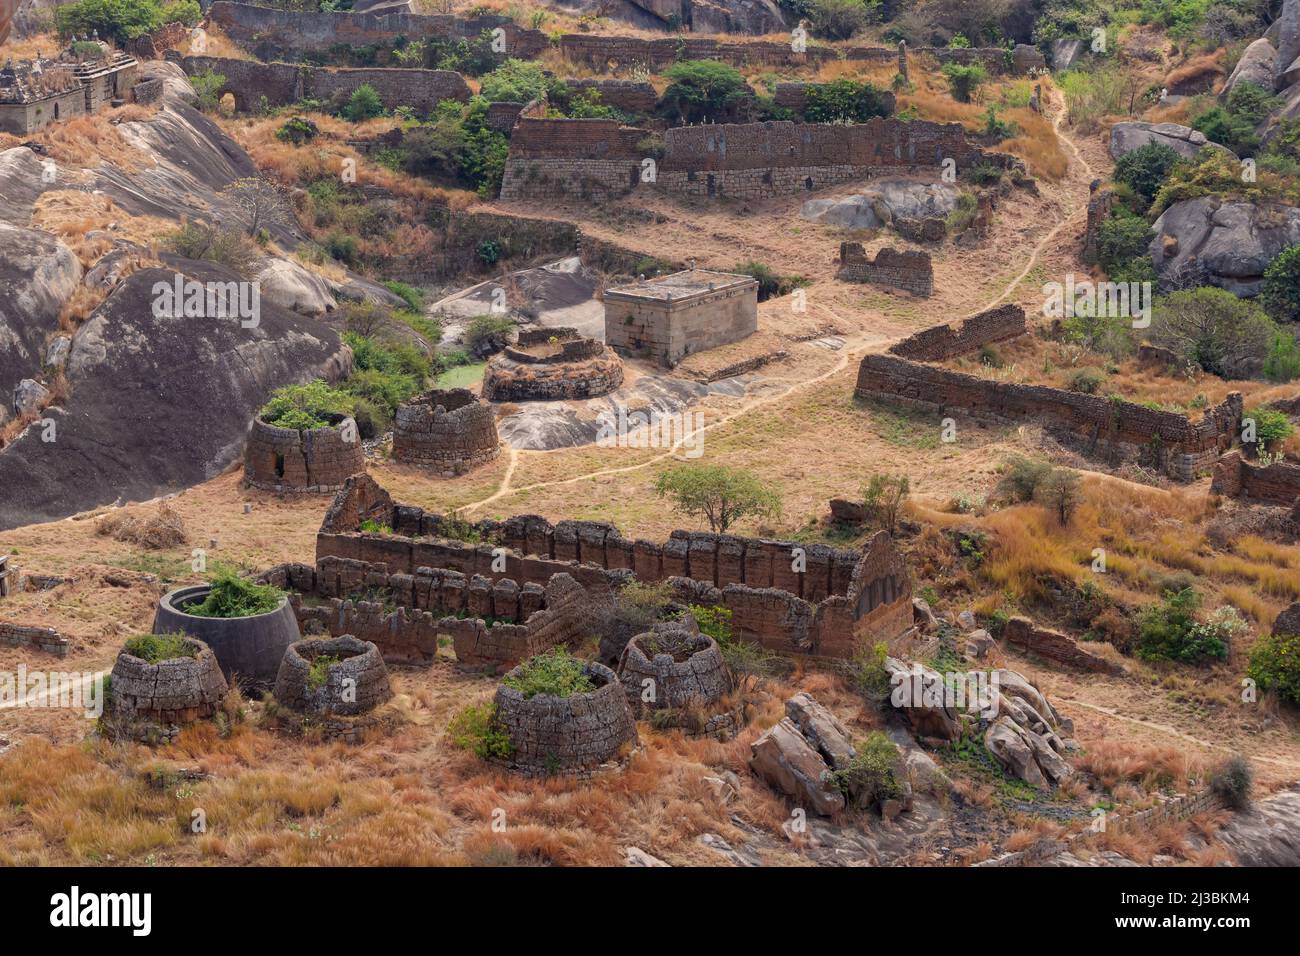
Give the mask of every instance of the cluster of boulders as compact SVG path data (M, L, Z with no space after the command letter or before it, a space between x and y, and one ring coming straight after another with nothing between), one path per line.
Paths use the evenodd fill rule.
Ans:
M772 786L819 815L830 816L849 808L868 809L875 801L875 794L860 788L850 775L845 775L846 785L840 786L834 771L849 771L858 754L846 728L832 713L807 693L801 693L785 701L786 716L751 744L750 768ZM900 795L882 800L880 808L883 817L890 819L911 808L913 797L910 781L900 780ZM898 774L903 775L903 764L900 758Z
M1058 713L1043 694L1020 673L1007 669L942 674L918 663L907 663L888 656L884 664L891 683L890 704L904 716L921 742L936 747L965 737L978 736L1006 771L1040 789L1057 785L1073 771L1063 755L1075 748L1072 722Z

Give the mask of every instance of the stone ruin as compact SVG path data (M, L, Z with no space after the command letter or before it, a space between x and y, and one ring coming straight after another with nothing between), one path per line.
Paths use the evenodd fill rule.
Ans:
M476 467L494 460L499 455L500 445L493 410L468 389L431 390L399 406L395 418L392 453L395 460L417 465L431 470L440 477L449 478L464 474Z
M650 720L658 728L681 727L691 736L717 736L725 739L738 731L743 721L742 708L728 705L726 699L736 688L716 640L699 632L695 619L688 614L681 618L657 623L648 631L632 638L624 649L617 671L633 712Z
M244 453L244 473L246 486L284 493L334 493L340 490L348 476L365 471L365 456L357 425L351 416L333 415L329 426L300 430L274 426L255 416L250 427Z
M605 290L605 342L621 354L644 357L666 367L672 367L688 355L744 339L757 331L757 300L758 282L750 276L692 268L650 280L643 280Z
M330 557L383 565L388 574L414 575L421 569L442 569L494 583L506 578L521 585L547 585L555 574L566 573L594 600L608 600L611 590L633 578L645 583L668 581L678 602L728 607L735 637L783 654L840 659L851 658L861 639L896 641L914 633L910 573L887 532L878 532L861 551L700 532L677 531L664 543L624 538L616 527L601 522L563 521L553 525L537 515L518 515L503 521L482 521L473 526L476 542L446 538L443 516L395 502L368 474L351 477L330 507L317 538L317 564ZM363 532L360 525L369 519L392 529L392 534Z
M108 705L101 725L110 738L134 739L150 743L170 743L178 737L184 725L213 717L218 711L228 691L228 685L213 653L207 644L187 636L183 641L194 654L151 663L130 653L124 647L113 665Z
M507 402L587 399L607 394L623 383L623 363L614 351L598 340L583 337L573 328L539 328L520 331L517 343L509 346L489 360L485 371L482 388L483 397L491 401Z
M298 732L319 728L324 739L359 742L366 732L385 723L384 715L374 713L392 697L388 673L378 647L349 634L323 639L311 638L292 643L285 652L274 687L273 696L279 708L276 713L282 726L289 725ZM292 719L287 719L284 709L292 712ZM323 674L317 670L323 664Z
M596 687L593 691L560 698L546 693L527 698L518 690L503 684L498 687L495 697L496 721L510 739L513 752L509 762L511 770L531 776L566 774L587 775L614 761L628 745L635 746L639 741L635 720L622 685L612 670L596 662L585 662L583 671Z
M860 242L841 242L839 261L836 277L842 281L877 284L906 291L919 296L928 297L933 293L934 277L930 254L919 251L899 251L889 247L882 248L873 259L866 254Z

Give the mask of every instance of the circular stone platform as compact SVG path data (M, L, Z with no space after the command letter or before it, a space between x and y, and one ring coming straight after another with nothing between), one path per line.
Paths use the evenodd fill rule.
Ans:
M335 415L329 426L301 431L267 424L260 417L254 419L250 428L244 453L244 472L247 485L265 490L302 493L333 493L340 490L345 480L352 475L365 471L365 457L357 425L350 416Z
M432 390L399 406L396 413L392 452L393 459L429 468L444 477L454 477L495 459L499 453L499 442L493 409L467 389Z
M609 393L622 384L624 375L622 359L600 341L580 336L576 330L569 328L542 328L520 331L518 342L491 358L486 367L482 389L484 397L492 401L505 402L588 399Z

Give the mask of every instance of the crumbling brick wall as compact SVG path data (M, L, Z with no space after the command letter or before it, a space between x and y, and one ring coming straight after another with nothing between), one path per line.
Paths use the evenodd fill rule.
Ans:
M909 250L901 251L888 247L882 248L873 259L866 254L861 243L843 242L840 249L840 257L836 277L844 281L870 283L899 289L927 297L933 293L933 270L930 256L926 252Z
M1008 619L1002 634L1003 640L1010 645L1046 661L1084 671L1114 675L1123 673L1123 667L1083 649L1074 639L1061 632L1036 626L1029 619L1017 616Z
M1237 451L1231 451L1224 455L1215 463L1211 488L1212 492L1231 497L1241 497L1283 506L1292 506L1300 502L1300 465L1280 460L1264 467L1248 461Z
M924 329L893 345L888 352L904 358L920 361L942 361L966 354L987 345L1024 335L1027 329L1025 312L1021 306L1010 304L981 312L964 320L956 326L945 324Z
M151 663L124 650L119 653L111 673L110 705L114 717L127 721L148 721L166 725L188 723L213 716L228 692L228 686L214 654L207 645L191 638L186 638L195 655Z
M270 106L289 105L308 98L327 100L337 92L349 95L363 85L373 86L386 107L410 106L423 113L431 112L442 100L469 101L470 91L462 76L454 71L438 70L378 68L338 68L204 56L186 56L181 61L182 68L190 76L211 71L226 77L218 95L233 94L238 109L246 111L255 108L264 96Z
M335 416L338 420L331 426L301 431L273 426L256 417L251 424L245 448L244 461L245 483L253 487L284 492L331 493L339 491L348 477L365 470L365 457L356 423L350 416Z
M883 354L869 354L861 361L855 394L860 398L904 403L942 415L951 413L1006 422L1036 422L1084 452L1118 462L1129 460L1144 462L1179 481L1192 481L1198 473L1208 471L1237 435L1242 414L1242 396L1234 392L1195 423L1186 416L1116 399L1111 399L1043 386L1000 382Z
M61 657L67 657L70 645L70 641L51 628L38 626L31 626L0 622L0 645L27 649L40 650Z

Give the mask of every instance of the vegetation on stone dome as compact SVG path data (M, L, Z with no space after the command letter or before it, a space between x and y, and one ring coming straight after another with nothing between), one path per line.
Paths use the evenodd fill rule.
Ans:
M276 390L259 412L259 417L267 424L288 429L305 430L328 427L335 416L351 414L355 401L353 397L321 380L315 380L308 383L285 386Z
M197 657L198 646L183 633L167 633L165 634L142 634L129 638L124 644L123 648L127 653L140 658L151 664L173 659Z
M229 571L216 575L209 586L209 591L204 600L184 607L184 613L200 617L223 618L242 618L267 613L276 609L284 597L284 592L271 585L258 584Z
M594 691L596 686L585 672L585 661L569 655L563 647L556 647L547 652L531 657L503 679L505 685L521 692L526 700L543 693L564 698Z

